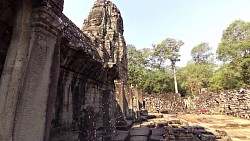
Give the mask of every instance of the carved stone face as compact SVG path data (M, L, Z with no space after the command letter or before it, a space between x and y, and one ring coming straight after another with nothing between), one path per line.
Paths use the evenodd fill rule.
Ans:
M103 18L102 14L103 15L102 9L96 9L98 8L94 9L93 10L90 16L90 26L97 26L101 25L102 21L102 16Z

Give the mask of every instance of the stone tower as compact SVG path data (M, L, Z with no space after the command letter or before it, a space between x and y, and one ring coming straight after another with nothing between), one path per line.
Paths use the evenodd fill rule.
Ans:
M84 21L82 30L91 40L96 47L99 53L99 54L102 58L104 64L109 65L117 65L119 69L119 77L124 80L126 81L127 79L127 64L126 49L126 45L125 40L123 34L124 29L123 28L123 20L120 12L116 5L111 2L112 1L102 0L97 0L91 10L86 20Z

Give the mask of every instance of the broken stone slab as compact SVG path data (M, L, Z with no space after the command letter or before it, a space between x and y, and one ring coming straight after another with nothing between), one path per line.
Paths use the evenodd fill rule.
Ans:
M131 136L129 139L129 141L148 141L148 137L146 136Z
M194 135L191 133L182 132L177 135L179 136L176 136L176 139L183 141L193 141L194 139Z
M170 121L162 120L155 120L154 123L156 126L157 127L164 127L169 125Z
M216 136L212 134L202 134L200 138L201 140L202 141L216 141Z
M150 122L152 123L147 124L146 127L151 128L155 128L156 127L154 122Z
M165 128L167 132L167 134L174 134L173 128L169 126L167 127L165 127Z
M119 134L121 133L125 134L129 134L129 131L119 130L117 130L118 135Z
M194 135L196 135L199 139L200 137L201 141L215 141L216 140L216 136L211 132L206 131L206 130L201 129L196 131L195 130Z
M173 124L181 124L181 123L180 119L176 118L172 118L171 120L170 118L170 122Z
M128 120L126 121L127 125L127 126L131 127L133 123L133 120Z
M156 118L163 118L163 115L162 114L158 114L154 116L156 116Z
M124 141L128 140L129 136L128 133L120 132L122 133L118 133L113 140L114 141Z
M175 136L173 135L167 135L166 134L165 139L167 139L167 141L175 141Z
M150 137L150 141L160 141L164 139L164 137L163 136L155 135L151 135Z
M216 133L220 136L224 136L222 137L227 136L227 132L223 130L216 130Z
M164 134L168 134L167 133L166 129L162 127L163 128L160 128L152 129L152 135L159 136L163 136Z
M145 117L148 119L153 119L157 117L154 115L149 115Z
M143 128L133 128L130 132L130 136L149 136L150 132L149 128L145 127L141 127Z

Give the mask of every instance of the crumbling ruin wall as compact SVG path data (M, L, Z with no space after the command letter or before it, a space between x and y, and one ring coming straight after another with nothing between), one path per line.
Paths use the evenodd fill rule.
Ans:
M116 79L120 81L126 82L127 71L126 62L126 46L123 34L123 27L120 12L114 4L109 1L96 1L88 17L84 22L82 30L77 27L65 16L62 17L63 25L60 59L60 72L54 117L53 121L52 136L56 136L61 131L68 132L72 132L72 130L78 130L80 140L96 140L99 138L108 139L112 139L116 133L115 124L116 119L115 115L119 106L116 105L115 85L114 80Z
M145 107L144 108L150 112L157 112L156 107L160 106L160 112L171 113L177 113L182 114L180 113L193 114L200 114L200 109L204 109L206 110L206 114L221 114L250 119L250 90L249 86L244 88L239 89L241 90L223 90L215 92L204 92L198 95L194 96L182 97L178 94L171 93L166 95L158 96L148 95L144 94L143 96L144 102Z
M116 81L116 89L117 101L121 110L122 115L118 115L120 116L123 116L123 118L129 117L133 117L135 118L138 116L137 113L139 111L143 108L143 94L141 90L134 86L123 83L120 81Z
M213 92L207 93L203 93L197 96L188 98L185 108L187 109L186 112L191 113L199 113L200 109L206 109L206 113L209 114L224 114L239 117L250 119L250 88L246 87L239 90L228 90Z
M144 108L150 112L157 112L157 107L159 107L160 112L169 113L177 113L181 111L183 111L183 102L182 98L180 94L172 93L168 93L164 95L152 95L144 94L143 97Z

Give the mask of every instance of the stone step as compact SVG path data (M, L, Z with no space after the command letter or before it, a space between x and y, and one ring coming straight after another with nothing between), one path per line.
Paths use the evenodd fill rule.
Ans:
M159 136L164 136L162 135L167 134L167 132L165 128L155 128L157 129L152 129L152 135Z
M125 133L121 132L123 133L118 133L113 140L116 141L128 141L129 137L128 133Z
M130 136L149 136L150 132L149 128L145 127L140 127L142 128L133 128L130 132Z
M160 141L164 139L163 136L153 135L150 136L150 141Z
M129 141L148 141L148 137L146 136L131 136L129 139Z

